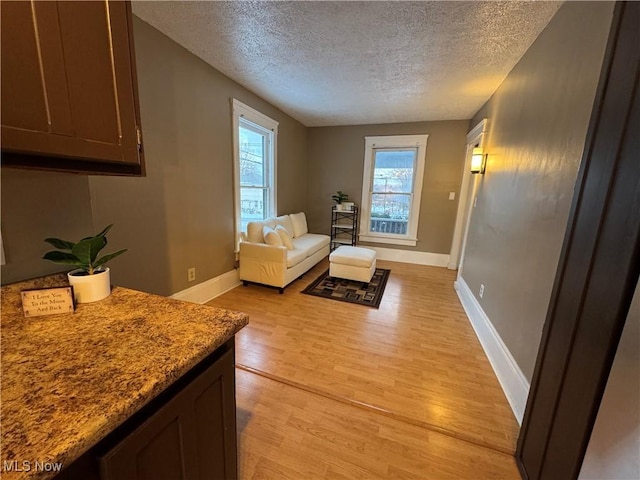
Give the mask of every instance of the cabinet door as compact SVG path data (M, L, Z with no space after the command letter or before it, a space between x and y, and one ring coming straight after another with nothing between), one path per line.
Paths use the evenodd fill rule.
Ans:
M30 2L2 2L1 11L1 48L2 70L1 83L2 93L1 114L3 133L3 148L5 141L12 144L12 137L5 138L5 129L43 133L57 133L63 135L72 135L71 115L68 103L65 99L68 95L60 32L57 17L57 3L34 4ZM46 48L46 55L43 56L42 48Z
M166 404L143 424L100 459L101 479L106 480L217 479L237 479L237 457L235 411L235 384L233 351L229 351Z
M82 170L83 161L87 165L86 170L100 173L91 163L102 163L107 173L111 164L116 174L118 165L126 164L139 167L128 171L142 172L142 160L139 154L139 126L131 25L130 3L118 1L82 2L45 2L3 2L1 19L2 97L2 150L6 152L25 156L10 155L2 159L5 165L49 167L53 169L65 169L64 159L73 159L76 170ZM35 161L32 156L42 157Z

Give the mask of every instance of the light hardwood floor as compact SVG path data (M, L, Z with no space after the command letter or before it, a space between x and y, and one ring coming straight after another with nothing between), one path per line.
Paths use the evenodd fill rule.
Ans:
M208 304L248 312L251 323L237 335L237 395L240 436L240 478L519 478L512 455L518 431L517 423L452 287L456 272L440 268L379 261L379 267L391 269L391 275L379 310L305 295L299 292L329 266L324 261L287 288L282 296L272 289L254 285L236 288Z

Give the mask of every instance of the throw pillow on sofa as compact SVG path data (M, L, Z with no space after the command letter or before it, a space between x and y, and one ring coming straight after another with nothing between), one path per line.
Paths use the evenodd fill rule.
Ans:
M294 229L290 215L283 215L275 218L276 226L279 225L283 227L288 233L291 238L294 238Z
M291 235L290 237L289 233L286 228L285 228L281 225L277 225L275 229L275 231L279 235L283 245L289 250L293 250L293 245Z
M300 211L299 213L288 215L291 219L291 223L293 224L293 237L296 238L308 233L308 228L305 213Z
M270 218L260 221L255 221L247 223L247 232L246 236L249 242L258 243L264 243L263 230L263 226L268 226L275 229L276 223L274 218Z
M263 226L263 234L264 240L267 245L276 246L283 246L283 243L279 234L272 228L268 226Z

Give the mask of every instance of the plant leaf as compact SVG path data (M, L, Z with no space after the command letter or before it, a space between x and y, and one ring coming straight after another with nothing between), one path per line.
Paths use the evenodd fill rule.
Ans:
M44 241L50 244L56 248L62 250L72 250L75 245L75 243L55 238L46 238Z
M100 233L95 236L97 237L105 237L106 233L113 227L113 224L111 224L109 225L103 229Z
M99 236L81 240L75 245L71 253L75 255L78 259L86 265L88 270L90 270L91 266L101 249L105 246L106 242L105 238Z
M56 263L74 265L81 268L84 268L84 264L72 253L56 251L49 251L41 258L52 261Z
M98 259L94 262L93 267L94 269L100 266L105 264L109 261L127 251L127 249L123 249L113 253L105 255Z
M100 233L99 233L93 236L84 237L82 240L88 240L97 237L105 237L106 233L113 227L113 224L106 226Z

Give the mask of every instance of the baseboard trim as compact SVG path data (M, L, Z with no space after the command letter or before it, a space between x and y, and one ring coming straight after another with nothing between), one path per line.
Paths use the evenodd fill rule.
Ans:
M201 304L204 304L234 288L241 284L239 277L238 269L230 271L189 288L178 292L170 296L170 298Z
M460 300L472 326L486 354L519 424L521 425L526 405L530 385L488 317L466 283L463 278L458 278L454 285Z
M367 245L361 245L365 248L368 248L376 251L378 260L384 260L423 265L443 267L447 266L449 262L449 255L427 252L386 248Z

